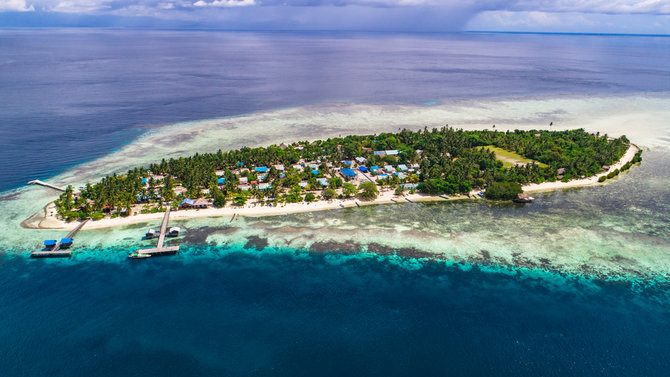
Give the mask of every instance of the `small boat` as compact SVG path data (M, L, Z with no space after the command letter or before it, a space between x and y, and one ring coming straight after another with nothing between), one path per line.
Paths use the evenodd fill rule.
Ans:
M150 258L151 256L150 254L140 253L136 251L131 253L130 253L128 257L134 259L139 259Z
M533 203L531 202L535 199L532 197L531 197L526 193L520 193L522 194L518 194L516 198L512 200L516 203Z
M175 237L179 236L180 230L182 230L178 227L171 227L168 232L167 235L169 237Z
M145 235L147 239L150 239L158 236L159 232L154 229L149 229L146 233Z

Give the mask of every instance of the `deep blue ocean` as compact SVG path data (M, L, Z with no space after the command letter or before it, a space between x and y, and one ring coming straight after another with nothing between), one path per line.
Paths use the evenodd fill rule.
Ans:
M670 74L670 37L503 34L280 33L169 31L134 31L73 29L47 30L0 30L0 161L5 162L0 180L0 192L25 184L28 180L48 178L69 167L106 154L154 127L177 122L243 114L255 111L298 106L329 101L372 103L427 103L447 99L550 95L599 94L667 91Z
M10 257L0 258L2 297L0 312L0 359L4 376L446 376L451 375L493 376L666 376L670 333L667 311L654 298L663 292L635 293L629 284L596 283L555 277L551 280L463 269L431 261L409 268L380 259L325 255L257 254L239 250L188 249L188 257L155 259L148 263L124 263L49 261Z
M667 376L670 351L670 302L665 284L597 281L550 272L472 266L408 258L341 254L324 251L257 249L231 245L219 246L193 241L176 257L128 262L126 248L85 249L70 260L31 260L26 253L0 251L0 376ZM172 123L332 101L371 103L428 103L445 99L622 94L669 91L670 37L454 33L450 34L288 33L86 30L0 30L0 192L23 185L28 179L52 177L70 167L103 156L153 128ZM576 211L570 202L561 208L567 214Z

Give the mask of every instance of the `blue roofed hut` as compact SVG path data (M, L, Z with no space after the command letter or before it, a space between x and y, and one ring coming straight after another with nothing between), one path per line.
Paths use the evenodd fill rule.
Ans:
M192 208L194 204L194 200L189 198L185 198L180 204L180 207L183 208Z
M71 238L64 238L60 240L60 248L62 249L66 249L72 246L72 244L74 240Z
M253 169L257 172L264 173L268 172L268 168L264 166L260 167L256 167Z
M347 180L353 179L357 177L357 173L353 170L349 168L345 168L340 170L341 175Z

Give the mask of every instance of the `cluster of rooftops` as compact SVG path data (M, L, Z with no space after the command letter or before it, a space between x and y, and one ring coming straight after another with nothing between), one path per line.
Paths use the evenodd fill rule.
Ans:
M242 191L248 191L252 189L265 190L271 189L272 185L268 180L268 174L272 166L279 174L279 178L285 178L287 169L292 169L302 172L307 168L315 176L320 175L319 166L324 163L332 171L328 178L323 176L314 178L320 188L325 188L329 186L329 178L340 175L345 181L367 180L375 182L386 179L393 175L402 180L407 178L408 174L418 174L419 164L405 164L377 166L366 166L367 159L363 157L357 157L353 159L341 161L343 168L333 167L333 163L324 161L320 158L315 162L302 162L290 165L277 164L270 166L256 166L249 168L244 167L244 163L239 162L232 172L238 179L237 188ZM188 198L181 200L180 208L206 208L212 203L204 198ZM216 171L217 183L220 187L226 183L225 170ZM388 155L393 156L398 154L399 150L383 150L374 152L375 155L382 156ZM417 183L405 183L401 185L408 189L417 187ZM304 180L297 183L301 188L305 188L309 185L308 181ZM256 179L252 180L244 172L253 172ZM147 184L147 179L143 179L143 183ZM210 190L204 189L205 194ZM319 187L312 187L318 190Z
M365 166L366 159L362 157L356 157L356 160L345 160L341 161L345 168L332 168L332 163L327 161L326 165L347 181L360 179L359 173L373 173L376 180L386 179L391 173L401 179L406 178L408 173L415 173L419 167L419 164L400 164L396 166L389 165L381 166ZM247 177L239 177L239 181L238 188L243 191L250 190L254 185L260 190L265 190L272 187L270 183L264 182L267 178L267 174L270 169L266 166L253 167L253 172L258 173L257 180L250 181ZM302 172L307 166L314 175L320 175L319 164L315 163L304 163L290 165L291 168ZM286 176L285 172L287 168L283 164L272 165L280 174L280 179ZM217 182L220 186L225 183L226 179L222 177L225 171L217 171ZM328 178L320 177L315 180L323 187L328 187ZM305 188L308 184L308 181L301 181L298 186ZM244 167L240 169L236 169L233 173L238 175L244 171ZM382 153L397 153L398 151L393 150L391 151L379 151ZM366 176L367 179L374 180L371 178Z

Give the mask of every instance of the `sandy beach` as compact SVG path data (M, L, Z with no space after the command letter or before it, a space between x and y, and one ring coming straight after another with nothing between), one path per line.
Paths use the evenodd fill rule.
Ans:
M330 210L360 206L425 201L439 201L473 199L469 196L461 195L450 195L448 200L441 196L426 195L418 193L401 196L395 195L393 190L389 189L380 193L376 200L366 201L355 198L313 202L287 203L276 206L262 206L254 202L241 206L228 206L221 208L216 208L181 210L171 212L170 219L185 219L199 217L245 216L252 217L275 216L296 213ZM631 144L621 159L616 163L610 166L609 170L588 178L572 180L568 182L546 182L539 184L531 184L523 186L524 192L540 192L602 184L597 181L600 177L620 168L633 159L639 148ZM86 229L94 229L120 226L151 221L161 221L164 213L160 213L137 214L127 217L108 218L90 222L86 225ZM67 223L56 218L52 203L49 203L45 208L45 214L43 218L32 221L27 220L21 225L27 228L38 229L73 229L79 222ZM474 190L469 195L474 195L482 190Z

